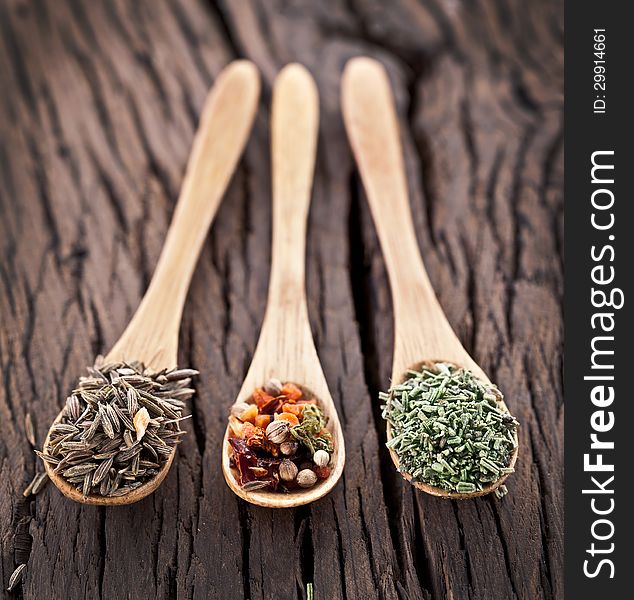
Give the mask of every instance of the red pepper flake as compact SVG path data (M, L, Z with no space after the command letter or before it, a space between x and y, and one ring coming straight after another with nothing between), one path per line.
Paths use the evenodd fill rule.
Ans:
M278 410L282 405L283 397L278 397L276 398L270 397L270 399L259 407L260 414L272 414Z
M296 385L292 383L288 382L283 385L281 390L281 394L285 396L287 400L295 402L301 398L303 394L300 388Z
M256 480L269 482L269 490L273 491L277 489L279 481L276 475L279 468L280 459L261 458L242 440L238 438L230 438L229 441L232 447L234 454L234 461L240 476L240 485Z
M318 416L322 413L309 406L318 404L314 398L305 396L299 386L289 382L279 387L279 383L274 387L266 387L270 390L280 391L276 397L262 388L256 388L252 396L251 412L246 412L234 419L236 423L232 426L235 433L229 440L233 451L230 457L230 465L236 469L239 475L238 479L241 486L249 485L249 489L264 489L269 491L290 492L299 488L297 481L282 481L279 476L279 468L282 460L291 460L301 469L308 468L313 470L318 479L327 479L331 473L331 466L319 467L308 461L310 445L301 444L287 456L282 456L280 446L267 438L265 428L275 419L286 421L293 427L303 427L305 411L312 420L308 436L314 441L321 439L327 441L330 448L333 444L332 435L324 428L319 429L325 419ZM264 482L265 488L258 483L252 482Z
M321 467L317 466L313 466L312 469L315 473L319 479L326 479L330 476L331 472L331 468L328 466Z
M253 394L253 399L257 406L261 410L263 406L265 406L276 398L269 394L261 388L256 388Z
M279 446L275 444L268 439L264 430L260 428L254 428L255 432L246 439L246 443L249 448L258 449L269 453L276 458L279 454Z

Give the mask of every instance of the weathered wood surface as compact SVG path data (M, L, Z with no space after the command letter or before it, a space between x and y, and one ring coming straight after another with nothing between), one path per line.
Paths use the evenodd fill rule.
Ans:
M562 160L562 8L561 3L445 0L219 1L6 0L0 4L0 313L3 327L0 337L0 579L4 587L17 563L29 562L16 598L303 598L307 582L315 582L315 598L537 599L562 597ZM155 263L176 197L203 97L222 66L237 55L253 59L262 70L265 94L245 157L220 210L195 275L182 327L180 361L200 370L190 432L162 489L136 506L109 509L71 504L50 486L34 499L21 496L37 465L24 433L24 416L31 412L39 441L83 366L117 339L140 299ZM388 384L392 347L391 307L384 264L343 131L338 98L339 75L347 58L367 53L385 62L395 87L402 123L413 210L423 256L444 309L466 347L505 392L510 407L520 418L522 451L508 497L455 503L417 493L394 472L386 450L376 394ZM314 74L321 92L321 132L308 244L309 311L320 357L344 427L348 463L342 481L329 496L307 508L276 512L243 504L225 487L218 457L227 409L237 393L254 349L266 297L270 251L270 198L268 112L271 84L277 70L290 60L303 61Z

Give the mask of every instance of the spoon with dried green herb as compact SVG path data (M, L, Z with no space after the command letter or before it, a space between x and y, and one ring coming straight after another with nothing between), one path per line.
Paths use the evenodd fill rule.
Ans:
M456 499L473 497L495 492L499 495L505 494L504 480L513 472L518 453L517 420L511 416L501 394L465 350L449 324L434 293L421 257L411 216L397 119L387 74L379 62L368 58L355 58L346 65L342 81L342 108L346 129L365 189L383 253L390 281L394 311L395 331L391 389L382 395L384 417L387 421L387 445L397 469L418 488L432 495Z
M307 313L305 282L305 240L317 141L318 121L318 98L315 83L306 69L297 63L285 67L276 78L273 91L271 130L273 205L272 261L266 313L253 359L231 413L223 444L222 467L227 484L236 495L254 504L275 508L300 506L314 501L328 493L341 477L345 460L344 442L338 416L314 345Z
M195 391L188 386L196 371L189 369L176 369L179 331L182 312L192 274L209 227L247 140L259 99L259 78L255 66L247 61L236 61L228 66L218 77L205 103L180 194L162 252L149 287L134 316L119 340L105 358L99 357L73 390L49 431L40 455L52 482L70 499L87 504L116 505L133 503L153 492L164 479L170 467L183 432L180 427L185 402Z

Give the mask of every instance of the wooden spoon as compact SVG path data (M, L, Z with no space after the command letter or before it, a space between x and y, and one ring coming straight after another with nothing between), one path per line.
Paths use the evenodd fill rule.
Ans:
M424 362L446 362L469 369L477 377L485 382L489 381L486 375L465 350L449 324L435 295L421 257L411 216L397 119L387 74L379 62L365 57L350 59L345 68L342 81L342 106L345 125L366 192L385 261L391 286L395 325L395 332L392 380L395 385L407 379L407 369L419 369ZM455 499L475 497L490 493L502 484L508 475L504 475L481 490L473 493L452 492L420 482L414 482L415 487L432 495ZM393 463L399 468L399 456L391 449ZM517 447L510 460L510 467L514 466L517 456ZM500 400L498 407L508 413L506 405ZM387 439L393 438L391 428L388 422ZM409 473L401 473L405 479L411 480Z
M245 145L252 125L258 102L260 85L256 67L250 61L234 61L221 72L206 100L183 182L181 191L160 257L148 289L131 321L119 340L105 358L105 362L140 361L155 371L176 367L179 329L183 307L195 265L208 230ZM67 497L80 503L106 505L121 505L136 502L154 491L162 482L170 468L176 448L154 478L126 495L118 497L106 497L94 494L85 496L60 475L53 472L54 467L45 462L46 471L53 482ZM48 448L50 430L43 447ZM54 423L60 422L63 411L56 418Z
M305 290L305 237L315 158L318 126L318 95L313 79L305 68L297 64L289 64L282 70L275 81L272 106L273 232L272 262L267 306L260 336L251 365L235 403L247 402L256 387L261 387L271 378L294 383L313 394L329 420L328 428L334 438L335 450L331 458L332 471L329 477L309 489L294 491L290 493L255 491L247 492L243 490L230 463L231 447L229 443L230 427L226 430L223 444L222 467L227 484L240 497L254 504L275 508L300 506L314 501L328 493L334 486L342 474L345 458L344 442L337 413L315 349L308 318Z

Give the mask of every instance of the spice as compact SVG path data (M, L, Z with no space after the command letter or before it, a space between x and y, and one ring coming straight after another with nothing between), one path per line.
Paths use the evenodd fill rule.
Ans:
M240 417L247 409L249 409L250 405L244 402L241 402L234 404L231 409L231 415L236 417Z
M283 455L288 456L292 456L297 452L299 445L296 441L284 441L280 446L280 450Z
M269 440L275 444L280 444L284 442L288 438L289 434L289 426L286 422L277 420L272 422L267 426L266 431L266 435Z
M327 479L330 475L332 471L331 467L327 466L317 466L315 465L312 469L315 473L319 479Z
M299 486L303 488L308 488L313 486L317 481L317 476L313 470L309 469L304 469L298 473L296 479Z
M320 408L314 405L309 405L304 408L303 413L303 421L299 426L291 428L291 435L310 450L313 455L317 450L322 449L329 453L333 453L333 444L332 437L329 432L325 429L326 420Z
M271 378L264 387L264 390L269 394L274 396L278 396L282 392L283 384L280 380L275 378Z
M124 495L155 477L185 433L180 427L185 402L195 391L189 387L191 377L198 372L191 369L152 372L139 363L104 363L99 356L94 367L88 369L89 376L80 378L78 385L67 399L61 419L51 427L49 441L42 452L36 451L37 456L55 467L55 472L61 474L68 482L85 495L118 496Z
M247 482L242 486L245 491L254 491L263 489L269 486L269 482L264 480L253 480L248 482Z
M134 416L133 421L134 428L136 432L136 442L140 441L144 436L150 421L150 417L149 413L145 407L140 408Z
M393 437L386 445L399 456L400 471L409 474L413 481L420 481L452 492L469 493L479 491L502 476L514 471L509 465L516 443L517 420L498 406L502 396L496 386L478 379L468 370L445 363L424 364L420 371L409 371L409 378L402 383L391 387L388 394L380 394L385 403L382 416L391 424Z
M27 497L31 495L36 495L45 485L48 481L48 474L45 472L37 472L27 487L23 492L23 496Z
M308 396L295 384L272 379L264 386L255 390L251 397L239 411L232 409L229 419L230 430L231 464L243 489L247 491L264 490L268 491L289 492L302 487L311 487L320 479L325 479L330 473L329 463L331 454L334 450L333 438L326 428L327 419L314 399Z
M14 571L10 577L8 584L7 591L12 592L22 580L27 564L20 564Z
M36 442L34 428L31 413L26 413L24 425L25 429L25 433L28 440L32 447L36 447Z
M295 463L288 459L284 459L280 464L278 472L280 477L283 481L293 481L296 477L298 473L298 468Z
M330 460L330 455L324 450L318 450L313 456L313 462L319 467L325 467L329 464Z
M502 484L495 489L495 496L499 499L503 498L504 496L508 494L508 489L506 485Z

